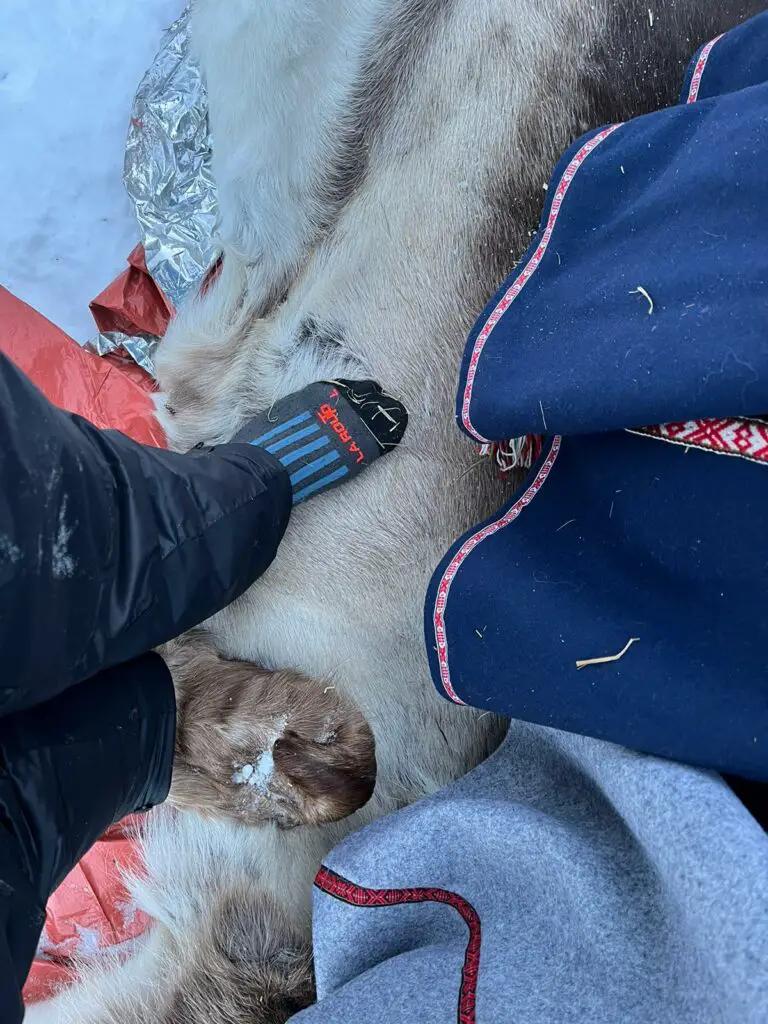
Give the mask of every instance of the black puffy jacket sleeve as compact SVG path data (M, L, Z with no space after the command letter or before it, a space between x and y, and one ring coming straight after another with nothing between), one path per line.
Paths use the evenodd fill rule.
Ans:
M136 657L215 613L242 593L270 565L286 527L292 505L288 473L270 453L247 444L229 444L204 455L182 455L143 446L114 431L100 431L81 418L56 409L16 367L0 355L0 716L44 702L99 671Z

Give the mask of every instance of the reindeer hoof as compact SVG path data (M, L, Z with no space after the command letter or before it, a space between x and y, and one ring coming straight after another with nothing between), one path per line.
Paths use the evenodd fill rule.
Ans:
M251 826L271 821L283 827L330 822L348 816L369 801L376 781L375 740L364 716L331 686L292 671L270 672L246 662L226 660L202 638L192 634L159 650L172 672L177 699L178 717L174 770L169 802L180 810L193 810L206 817L223 817Z

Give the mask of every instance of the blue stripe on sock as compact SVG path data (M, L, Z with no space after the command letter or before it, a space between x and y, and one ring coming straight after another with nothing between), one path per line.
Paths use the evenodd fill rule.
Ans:
M269 431L258 438L249 442L251 444L257 446L261 445L265 442L277 436L287 430L309 419L311 414L308 412L304 412Z
M290 453L280 457L280 461L285 468L299 459L329 445L329 441L327 437L322 437L299 449Z
M347 466L342 467L317 481L309 485L293 495L293 504L296 504L305 498L339 480L349 473Z
M295 443L320 431L320 427L317 423L295 432L287 437L267 446L266 450L273 454Z
M334 462L338 461L340 457L337 452L332 452L322 456L290 476L292 487Z

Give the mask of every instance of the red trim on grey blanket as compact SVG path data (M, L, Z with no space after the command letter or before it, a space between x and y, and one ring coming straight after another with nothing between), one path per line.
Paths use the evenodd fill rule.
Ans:
M344 903L361 908L393 906L418 903L439 903L454 908L466 923L469 931L469 936L462 969L457 1018L458 1024L476 1024L476 996L480 957L481 935L481 925L479 915L469 902L454 892L438 888L374 889L359 886L323 866L316 875L315 886L322 892Z

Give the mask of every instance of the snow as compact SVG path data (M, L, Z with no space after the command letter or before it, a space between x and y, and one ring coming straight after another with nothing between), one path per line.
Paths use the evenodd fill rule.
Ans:
M124 267L126 258L139 237L132 209L122 186L122 166L130 106L139 81L155 55L163 30L181 13L185 0L48 0L43 4L20 0L0 0L0 219L3 243L0 252L0 283L81 342L96 333L87 305Z
M258 792L265 794L273 777L275 768L272 747L261 753L254 764L245 764L232 775L232 783L236 785L247 785L256 788Z
M284 714L275 723L267 738L266 749L256 758L254 763L247 763L241 766L234 764L235 771L231 778L233 785L245 785L255 788L258 793L268 795L269 788L275 774L274 746L278 738L283 737L288 719Z
M73 558L69 553L68 545L73 531L67 526L66 518L68 498L65 494L60 508L58 523L59 527L57 535L53 543L52 554L52 570L54 578L59 579L69 578L73 576L76 564Z
M101 937L98 929L83 927L76 923L75 925L79 938L78 948L76 955L84 959L91 959L97 957L101 951Z
M7 535L0 535L0 564L4 561L9 562L12 564L16 563L21 559L22 555L21 549L11 541Z
M249 785L253 785L262 793L266 792L270 782L274 774L274 759L272 749L262 753L258 758L254 774L249 781Z
M251 780L253 779L255 770L253 764L244 764L241 768L237 769L232 776L232 783L236 785L253 784Z

